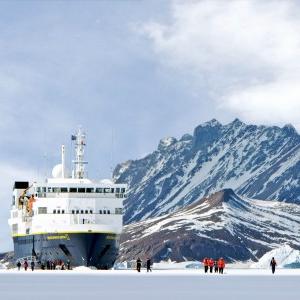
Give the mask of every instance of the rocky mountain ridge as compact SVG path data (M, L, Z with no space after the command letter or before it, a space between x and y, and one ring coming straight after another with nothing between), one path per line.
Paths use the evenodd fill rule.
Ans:
M225 126L214 119L195 128L193 135L187 134L178 139L172 137L163 139L160 141L157 149L142 159L132 160L119 164L114 171L114 181L119 182L126 182L129 186L128 198L124 201L125 209L124 220L127 224L173 212L217 191L229 187L243 197L268 200L275 200L292 203L300 203L300 136L290 124L283 127L248 125L237 119Z

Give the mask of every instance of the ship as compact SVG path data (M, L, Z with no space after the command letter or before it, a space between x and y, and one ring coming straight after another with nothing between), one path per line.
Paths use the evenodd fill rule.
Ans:
M123 225L123 201L126 196L127 184L117 184L110 180L92 180L87 177L87 163L84 159L86 142L86 134L79 128L75 135L71 136L75 157L71 174L68 173L65 163L65 145L61 146L61 163L53 168L51 177L36 182L24 181L14 181L13 194L9 221L14 247L15 262L33 261L37 262L42 266L47 266L56 262L74 267L83 266L101 269L108 269L112 268L117 257L119 248L119 240Z

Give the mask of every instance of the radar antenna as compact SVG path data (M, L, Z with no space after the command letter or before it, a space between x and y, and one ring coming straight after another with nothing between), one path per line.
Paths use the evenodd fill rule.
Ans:
M75 178L80 179L84 178L85 174L85 166L87 163L87 161L84 161L84 148L86 145L86 141L85 143L86 136L84 132L83 132L81 128L79 128L76 135L72 135L71 139L75 141L75 160L73 160L74 166L73 172L72 173L72 177Z

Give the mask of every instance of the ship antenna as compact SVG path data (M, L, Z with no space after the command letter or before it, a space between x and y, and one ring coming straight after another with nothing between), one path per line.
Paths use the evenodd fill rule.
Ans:
M111 178L113 178L113 170L114 154L114 132L112 128L111 135L111 164L110 168L111 174Z
M62 173L62 178L65 178L65 147L63 144L61 147L61 154L62 158L61 156Z
M79 128L76 135L72 135L71 139L75 141L75 160L73 160L74 166L73 174L73 178L80 179L84 178L85 174L85 166L87 163L84 159L84 149L86 145L86 140L85 142L86 137L85 133L82 130L80 126Z

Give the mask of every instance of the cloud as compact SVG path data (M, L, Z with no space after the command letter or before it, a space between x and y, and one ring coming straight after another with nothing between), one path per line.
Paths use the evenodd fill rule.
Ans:
M194 89L209 89L211 97L218 108L252 122L277 123L294 123L299 129L300 93L299 85L300 75L300 8L296 1L252 1L201 1L173 2L170 22L149 22L140 27L139 31L151 41L154 50L163 65L190 81Z

